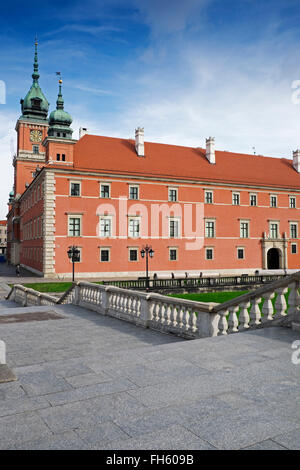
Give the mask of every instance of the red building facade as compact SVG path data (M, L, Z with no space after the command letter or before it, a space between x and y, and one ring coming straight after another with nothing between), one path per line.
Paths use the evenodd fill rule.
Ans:
M268 157L215 151L213 138L207 138L205 148L194 148L144 142L144 129L136 129L135 139L129 140L83 134L78 141L72 139L71 116L65 112L60 83L56 110L47 118L47 100L42 96L38 106L25 109L16 126L18 134L18 151L14 161L15 169L14 192L10 200L8 220L12 237L9 250L12 262L17 262L37 273L49 277L70 277L71 265L67 255L68 246L75 245L80 249L80 261L75 265L80 277L134 277L144 275L145 261L141 257L140 251L146 244L151 245L155 253L150 263L150 272L163 276L172 273L248 273L269 269L299 270L300 259L298 242L300 197L300 151L295 151L292 159ZM45 110L38 117L35 113L37 108ZM30 96L33 103L37 96Z

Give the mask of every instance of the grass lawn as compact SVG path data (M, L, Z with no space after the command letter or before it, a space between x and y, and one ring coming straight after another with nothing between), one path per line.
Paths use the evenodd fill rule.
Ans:
M22 285L25 287L30 288L38 291L39 292L45 293L58 292L64 292L71 287L72 283L73 282L50 282L48 283L26 283Z
M73 282L51 282L43 283L39 282L41 283L24 283L23 286L29 288L33 289L39 292L46 293L62 293L64 292L71 287L72 283ZM102 282L95 282L95 284L102 284ZM12 283L9 287L13 287Z
M172 297L185 299L194 301L205 302L209 302L222 303L242 295L246 293L248 293L248 291L239 291L229 292L225 291L227 292L218 292L198 293L178 294L174 294L168 295Z

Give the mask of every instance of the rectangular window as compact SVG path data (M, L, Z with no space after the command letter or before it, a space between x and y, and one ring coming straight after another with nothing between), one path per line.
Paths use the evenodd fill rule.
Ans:
M273 238L278 238L278 224L276 223L270 223L270 237Z
M139 199L139 187L137 186L129 186L129 199L135 199L135 200Z
M81 184L77 182L71 182L70 185L70 196L80 196L80 194Z
M100 188L100 192L101 198L110 198L110 185L106 184L101 184Z
M255 194L250 194L250 206L257 206L257 195Z
M214 256L214 253L213 248L206 248L205 251L206 256L206 260L212 260Z
M249 236L249 222L240 222L240 237L243 238L248 238Z
M294 197L290 197L289 200L289 207L292 208L296 208L296 198Z
M168 200L171 202L176 202L178 198L177 197L178 192L177 188L169 188L168 195Z
M212 204L213 202L213 192L211 191L205 191L205 203L208 204Z
M240 203L240 194L238 193L233 193L232 196L232 204L235 205L239 205Z
M177 248L170 248L169 251L169 260L172 261L177 261Z
M297 224L293 223L291 223L290 226L290 238L295 239L297 238L297 232L298 232L297 228Z
M205 223L205 236L208 238L214 238L215 236L215 222L213 221L208 221L208 219Z
M238 248L237 251L237 255L238 259L244 259L244 248Z
M139 218L130 218L128 224L128 231L129 237L136 238L140 236L140 222Z
M130 248L129 251L129 261L138 261L138 249L134 248Z
M100 236L105 238L106 237L111 237L111 218L109 217L105 217L105 216L100 218Z
M33 154L39 154L39 145L33 145Z
M65 161L65 154L62 154L62 161Z
M292 254L296 254L297 252L297 244L293 243L292 245L291 243L291 252Z
M110 260L110 249L106 248L101 248L100 251L100 261L103 262L109 262Z
M56 160L59 161L60 161L60 154L57 154L56 156Z
M277 207L277 196L271 195L270 198L270 206L273 207Z
M68 226L68 235L71 236L80 236L81 234L81 218L77 217L69 217Z
M170 219L169 222L169 237L172 238L178 238L179 236L179 221L175 219Z

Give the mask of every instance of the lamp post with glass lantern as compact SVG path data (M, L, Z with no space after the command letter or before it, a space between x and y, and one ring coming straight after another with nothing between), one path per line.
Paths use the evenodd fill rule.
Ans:
M74 264L80 260L80 251L77 247L73 245L74 246L70 246L67 252L69 258L72 262L72 282L74 282Z
M142 258L146 257L146 291L150 290L149 289L149 283L148 266L148 256L150 256L150 258L153 258L154 254L154 249L153 251L152 247L147 244L147 245L142 247L141 254Z

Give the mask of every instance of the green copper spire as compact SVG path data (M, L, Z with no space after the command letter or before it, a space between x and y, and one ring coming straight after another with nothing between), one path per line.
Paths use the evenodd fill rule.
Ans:
M38 68L38 54L37 49L38 43L35 39L35 51L33 69L33 73L32 75L33 81L32 85L24 100L20 100L22 113L22 118L47 120L49 104L42 91L39 85L38 81L39 77Z
M33 81L34 82L38 82L39 76L40 78L38 71L38 61L37 46L38 44L37 39L36 37L35 44L35 48L34 65L33 63L34 71L32 75Z
M53 137L66 138L72 138L72 134L73 130L70 128L71 122L72 124L72 119L71 115L64 110L64 102L62 94L62 81L60 78L59 83L59 88L58 97L56 103L56 110L52 111L49 117L49 124L48 135Z

